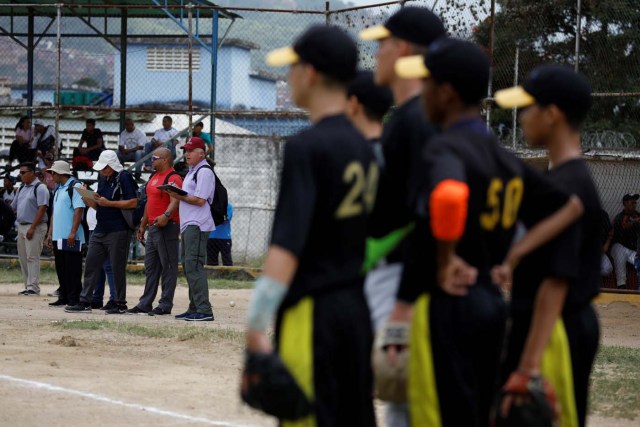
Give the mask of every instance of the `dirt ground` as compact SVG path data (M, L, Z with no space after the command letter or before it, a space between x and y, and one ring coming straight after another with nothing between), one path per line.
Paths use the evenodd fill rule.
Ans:
M240 343L221 339L216 342L135 336L118 332L68 329L62 329L57 323L64 320L106 320L131 323L152 328L156 326L176 326L188 331L192 328L228 329L242 332L250 290L211 290L215 322L194 323L174 320L172 316L110 316L96 309L90 314L69 314L60 309L46 306L55 299L46 296L30 297L16 295L22 285L0 285L0 425L33 426L85 425L96 422L118 425L147 425L162 426L185 425L244 426L275 426L274 421L251 410L240 402L238 391L238 381L241 365L242 347ZM640 335L637 324L640 314L640 309L628 303L612 303L598 306L602 325L602 341L607 344L640 347ZM637 425L637 421L592 417L589 426L625 427ZM180 313L187 307L187 288L181 285L176 292L174 314ZM130 302L137 301L143 287L131 286L128 293ZM43 285L42 296L55 287Z

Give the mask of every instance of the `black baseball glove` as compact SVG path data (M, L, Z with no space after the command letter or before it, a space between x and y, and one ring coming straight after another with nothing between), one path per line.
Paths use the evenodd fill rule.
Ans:
M557 411L555 394L550 384L540 376L531 377L519 372L513 372L496 399L492 411L492 426L497 427L552 427L558 415Z
M276 353L267 354L247 352L243 374L241 395L243 400L250 406L280 419L293 420L302 418L310 414L312 410L312 406L302 390Z

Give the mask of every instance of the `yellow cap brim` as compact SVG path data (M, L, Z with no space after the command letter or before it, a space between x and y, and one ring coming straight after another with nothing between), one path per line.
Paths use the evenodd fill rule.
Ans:
M395 64L395 71L398 77L405 79L409 79L426 78L431 74L424 63L424 57L421 55L412 55L414 56L403 57L397 60Z
M382 25L377 25L364 30L359 33L359 38L364 41L380 40L391 36L390 32L387 28Z
M299 62L299 56L297 55L292 47L284 47L277 49L273 50L266 55L266 64L271 67L281 67L293 64Z
M518 86L497 91L495 95L495 100L498 105L503 108L519 108L529 106L536 102L535 98L528 93L522 86Z

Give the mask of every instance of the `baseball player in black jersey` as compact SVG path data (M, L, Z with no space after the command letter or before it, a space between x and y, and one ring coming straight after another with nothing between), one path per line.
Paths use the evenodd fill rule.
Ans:
M522 86L496 92L496 103L505 108L524 107L519 116L524 135L531 146L548 148L550 168L547 174L560 188L579 197L585 210L580 220L551 242L524 258L515 268L510 313L512 324L508 339L507 356L504 368L505 392L511 392L503 399L502 416L507 416L512 402L529 378L542 375L554 388L560 409L560 423L563 427L584 426L586 417L589 379L599 340L599 325L591 301L599 293L601 245L600 224L601 206L599 197L586 162L582 158L580 142L580 129L591 105L591 90L588 81L569 67L556 65L544 65L533 70ZM536 212L523 218L524 223L535 221ZM506 265L514 264L515 259L508 257Z
M407 236L413 228L411 209L413 193L411 186L416 172L416 162L425 144L435 133L433 126L427 122L421 109L419 97L422 89L422 79L402 79L396 74L394 66L397 58L424 53L428 45L446 32L442 20L426 8L405 7L387 19L386 24L368 28L360 33L361 40L377 40L375 79L377 84L389 87L393 94L396 108L385 124L381 141L384 160L377 197L370 223L365 270L369 271L365 285L365 291L371 312L374 331L380 330L391 312L402 272L403 253ZM406 403L388 403L386 411L388 424L395 427L408 426Z
M361 69L353 80L349 83L347 96L348 100L346 114L352 123L372 145L375 157L379 167L384 168L384 158L380 140L383 128L383 120L393 103L393 95L391 91L388 87L380 86L375 83L372 71L362 71Z
M266 57L270 66L289 66L288 80L294 103L309 111L312 126L289 139L285 146L280 192L272 232L272 238L264 264L264 275L257 280L248 315L247 349L251 352L268 353L273 349L265 331L277 311L275 349L315 409L309 416L296 420L281 420L282 426L375 426L372 398L372 377L370 363L372 336L368 308L364 296L361 270L364 257L367 217L373 206L378 175L378 167L369 144L344 115L347 101L347 86L356 74L357 49L353 40L341 30L334 27L313 26L290 47L275 50ZM244 378L244 388L250 379Z
M387 330L393 337L402 334L412 319L409 358L408 393L411 424L417 426L488 426L491 403L497 387L496 380L506 315L506 311L499 289L491 282L490 271L492 266L504 259L513 238L516 222L521 210L537 209L550 214L562 208L547 225L567 224L579 214L579 208L567 196L500 146L481 120L479 103L486 93L489 76L489 59L479 47L469 42L443 38L431 44L425 56L420 55L399 59L395 71L402 77L424 79L423 104L429 119L442 127L442 133L429 141L421 157L423 174L411 184L418 189L416 201L416 229L411 235L397 302ZM397 346L390 346L387 350L392 361L396 356Z

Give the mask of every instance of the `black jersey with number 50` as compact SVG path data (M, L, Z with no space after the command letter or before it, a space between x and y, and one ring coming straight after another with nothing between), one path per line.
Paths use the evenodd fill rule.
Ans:
M490 283L490 269L503 261L514 237L516 223L523 212L534 210L543 218L567 202L568 196L537 172L526 165L498 144L493 136L485 132L479 132L477 128L483 128L482 123L476 123L474 129L462 126L448 130L433 138L425 150L421 195L418 199L416 229L411 239L409 254L406 261L399 298L412 301L423 291L431 289L435 283L436 273L436 260L435 243L429 223L429 195L436 185L448 178L466 183L469 188L468 207L464 233L457 245L456 253L470 264L478 269L479 281Z
M370 145L352 125L344 115L325 117L313 126L291 138L285 145L283 166L279 198L274 221L271 244L287 249L297 257L299 264L287 298L287 302L293 302L303 296L363 282L360 272L363 263L368 215L374 203L379 173Z

